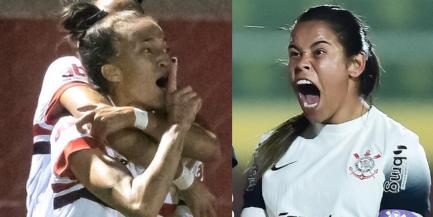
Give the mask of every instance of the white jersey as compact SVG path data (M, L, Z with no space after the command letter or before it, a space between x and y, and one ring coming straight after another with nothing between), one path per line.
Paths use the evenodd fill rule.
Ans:
M52 195L48 192L52 189L48 186L50 174L48 165L50 160L50 146L49 142L52 129L55 124L60 117L67 113L59 102L61 94L67 89L74 86L85 85L89 85L89 80L80 62L76 57L69 56L57 59L49 66L45 74L33 122L33 153L30 173L26 185L27 196L26 200L27 212L27 217L32 217L47 216L47 210L51 209L44 201L48 200L47 196Z
M277 163L264 173L263 177L250 183L244 195L245 200L242 217L286 217L291 216L314 217L343 217L428 216L430 211L429 193L431 183L428 165L423 147L419 143L418 137L412 132L388 117L373 106L368 112L357 119L340 124L332 125L310 126L303 134L295 139L288 150Z

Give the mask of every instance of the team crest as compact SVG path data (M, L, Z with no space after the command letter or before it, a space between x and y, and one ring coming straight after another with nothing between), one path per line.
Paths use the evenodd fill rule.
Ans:
M349 169L353 175L361 180L367 179L371 177L373 177L378 173L378 169L376 168L375 167L375 160L381 157L381 155L380 154L372 155L370 150L368 150L362 155L364 156L361 156L357 153L354 154L355 160L357 160L353 164L353 165L349 167Z

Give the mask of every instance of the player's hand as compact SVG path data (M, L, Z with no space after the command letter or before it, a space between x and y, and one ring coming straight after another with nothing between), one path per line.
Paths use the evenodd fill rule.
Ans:
M106 145L108 144L107 137L111 134L129 127L133 127L135 119L134 108L129 106L121 107L115 107L104 105L98 104L100 105L95 105L83 107L78 109L81 113L82 112L88 111L76 122L76 126L79 131L83 133L86 129L85 125L86 127L89 123L91 125L89 134L97 140L101 144Z
M214 195L209 191L205 184L199 181L195 180L192 186L186 190L180 192L183 196L186 203L190 209L194 217L217 217L216 206L216 199Z
M168 87L166 97L166 108L168 115L168 120L170 124L178 124L182 130L188 131L195 120L195 118L201 107L202 100L194 90L189 86L185 88L178 90L177 87L177 61L174 57L171 71L170 71Z

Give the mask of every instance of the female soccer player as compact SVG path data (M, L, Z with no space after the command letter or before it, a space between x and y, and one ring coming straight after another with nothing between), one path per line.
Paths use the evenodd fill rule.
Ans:
M289 46L289 68L291 83L303 112L302 114L288 120L269 133L256 149L248 177L248 186L245 190L242 217L313 216L375 217L380 216L427 216L429 212L430 175L424 151L415 134L387 116L371 104L372 93L379 81L379 63L367 34L367 26L353 13L338 6L325 5L310 8L298 17L293 26Z
M54 194L54 216L119 216L118 211L128 216L156 216L162 206L179 164L183 141L200 107L201 100L191 88L176 90L173 84L160 83L161 79L167 79L171 64L162 30L153 19L130 11L121 12L110 15L90 4L80 3L71 6L64 22L65 28L70 31L71 38L77 41L81 59L89 75L113 103L121 106L132 105L142 108L167 109L169 123L173 126L164 134L155 157L144 172L121 160L116 160L119 155L112 149L98 145L90 136L79 132L72 117L61 118L54 128L51 140L51 163L54 175L52 183ZM144 130L147 126L147 113L139 110L135 121L137 127ZM179 183L177 178L174 182L181 191L191 183L191 179ZM72 191L85 194L82 198L77 198L67 195ZM166 90L169 98L166 105L164 98ZM86 195L83 186L92 193Z
M109 103L101 94L92 89L86 74L79 60L74 57L64 57L55 61L50 67L45 77L35 116L34 136L35 144L34 154L32 158L32 167L27 186L28 194L27 204L28 208L28 216L36 216L45 215L46 203L39 202L49 200L50 190L47 179L51 171L48 166L51 151L49 141L53 126L61 116L68 112L76 116L80 116L81 112L78 107L100 103ZM123 155L133 162L143 165L148 165L156 152L157 146L152 144L142 132L126 129L120 132L110 136L110 146L118 145L116 150L124 151ZM187 133L183 155L197 159L205 160L217 156L219 152L218 144L213 134L194 124ZM111 107L111 118L104 118L102 133L112 132L127 127L134 127L135 116L133 107ZM184 191L184 195L192 207L195 214L211 211L213 207L209 207L212 203L213 197L202 184L195 182L188 191ZM163 132L167 129L167 121L156 117L153 113L148 113L148 123L144 132L152 137L152 141L159 141ZM126 9L133 9L141 13L141 9L137 2L130 0L115 0L111 1L95 1L99 6L110 12ZM75 191L69 191L68 195L79 199L85 195ZM168 204L173 203L168 200Z

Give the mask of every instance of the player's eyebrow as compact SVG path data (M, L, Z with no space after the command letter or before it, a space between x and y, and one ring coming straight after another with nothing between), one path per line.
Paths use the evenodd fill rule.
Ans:
M320 40L315 42L311 45L311 47L315 47L316 46L323 43L330 45L332 44L327 41L323 40Z
M292 49L291 48L299 50L299 49L296 45L292 44L289 44L288 49Z
M320 40L315 42L309 47L314 47L318 45L323 43L326 44L331 45L331 43L327 41L323 40ZM289 44L288 49L292 49L291 48L299 50L299 49L296 45L292 44Z
M141 42L145 43L146 42L152 41L154 38L155 37L150 37L143 39Z

